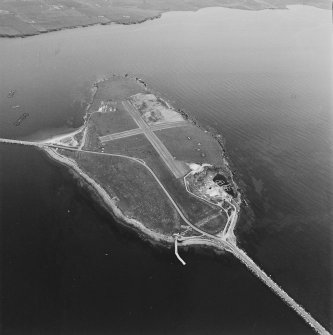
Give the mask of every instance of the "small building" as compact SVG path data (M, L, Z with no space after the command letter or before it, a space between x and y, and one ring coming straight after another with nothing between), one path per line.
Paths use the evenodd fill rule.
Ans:
M224 191L231 195L233 197L235 197L235 195L234 191L232 187L226 178L226 177L220 174L217 174L213 179L213 180L218 186L222 187Z

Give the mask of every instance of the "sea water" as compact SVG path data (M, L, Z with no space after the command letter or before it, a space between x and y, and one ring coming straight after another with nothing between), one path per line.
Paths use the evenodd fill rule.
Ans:
M331 327L331 242L332 158L330 55L330 11L305 6L293 6L286 10L245 11L219 8L164 14L161 19L134 26L100 26L52 33L21 39L0 39L0 133L2 137L39 139L75 128L81 124L84 109L89 100L91 83L113 73L132 73L142 78L175 104L191 113L205 126L213 126L224 135L228 152L239 179L243 181L250 209L243 213L236 231L239 245L297 301L327 328ZM188 264L184 269L169 250L160 250L141 240L133 233L122 230L70 173L36 149L1 145L1 252L2 324L7 333L82 333L209 334L304 334L312 332L291 310L230 255L221 256L190 250L182 253ZM25 111L29 116L18 128L12 124ZM6 97L10 89L17 90L13 98Z

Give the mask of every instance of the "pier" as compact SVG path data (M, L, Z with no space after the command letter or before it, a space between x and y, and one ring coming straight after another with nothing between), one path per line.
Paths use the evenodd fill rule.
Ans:
M179 235L177 234L174 235L175 239L175 254L177 258L182 264L183 265L184 265L185 267L186 263L180 256L178 252L178 241Z

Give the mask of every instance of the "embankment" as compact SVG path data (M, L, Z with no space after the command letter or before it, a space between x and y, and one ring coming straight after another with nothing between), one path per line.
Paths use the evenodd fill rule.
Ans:
M96 22L81 24L70 25L66 25L53 28L46 28L42 30L33 29L28 32L24 32L8 33L4 33L0 31L0 38L25 38L38 35L65 30L80 28L84 28L93 26L102 25L120 24L125 25L141 24L147 21L157 19L161 17L161 13L153 16L149 16L143 19L139 19L131 21L130 23L122 22L122 20L109 20L102 22L96 18Z
M261 269L242 249L239 249L236 245L231 247L231 251L234 255L237 258L253 273L260 279L289 306L305 320L318 334L323 335L330 335L328 331L317 321L300 305L292 298Z

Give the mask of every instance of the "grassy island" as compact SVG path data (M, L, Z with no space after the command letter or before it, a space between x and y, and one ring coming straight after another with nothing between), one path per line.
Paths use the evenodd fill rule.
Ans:
M184 112L176 109L147 86L140 78L115 75L94 85L94 97L85 117L85 124L80 130L72 134L51 140L48 152L56 158L75 168L80 174L89 178L97 187L102 189L113 209L128 224L145 231L149 235L165 241L173 241L175 236L180 238L196 237L202 233L218 237L234 236L232 232L237 219L241 198L225 157L225 152L213 134L201 128ZM222 177L225 183L217 180L218 176Z

